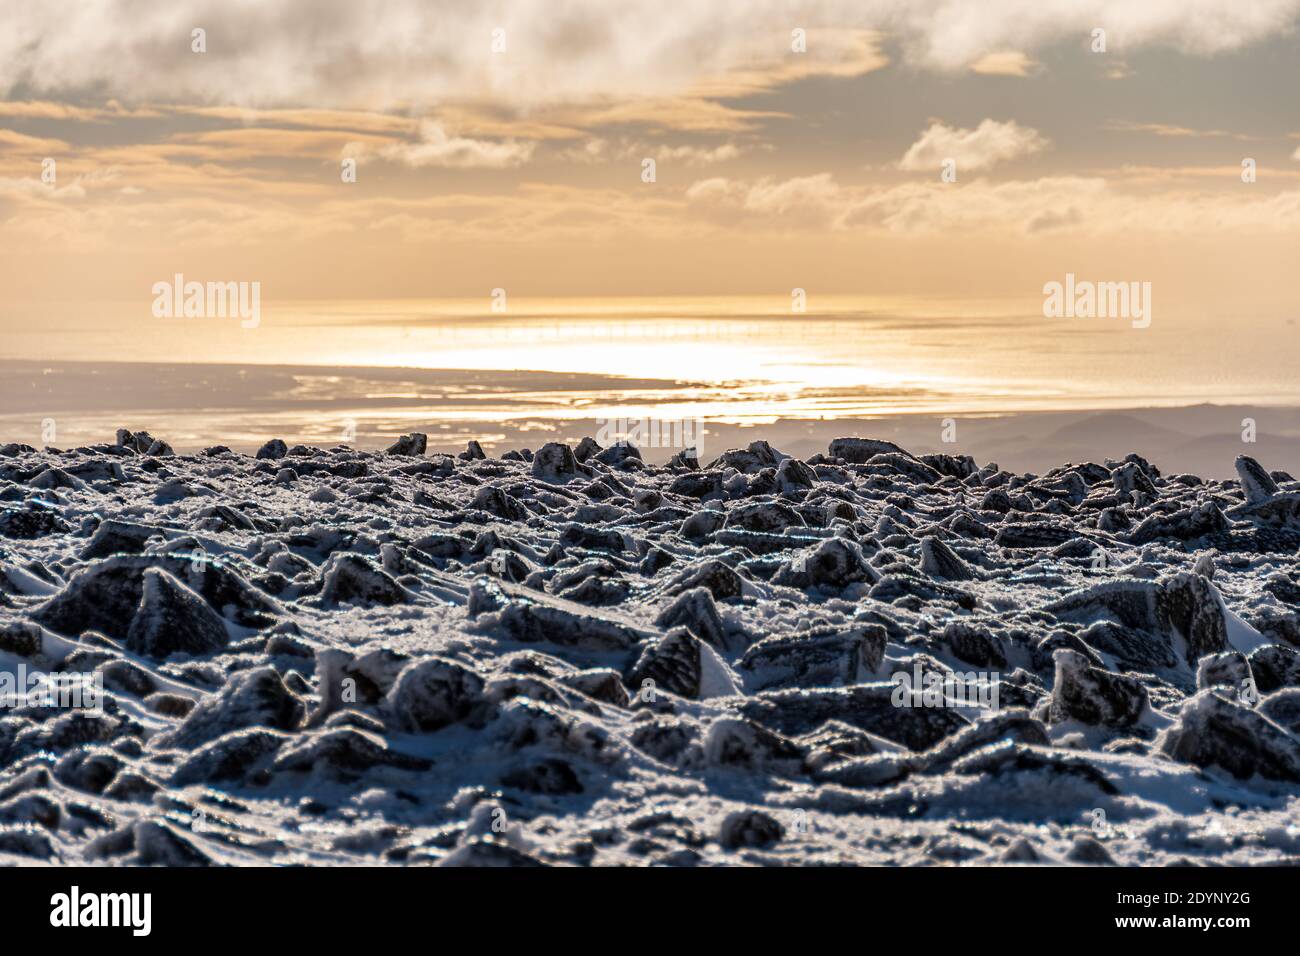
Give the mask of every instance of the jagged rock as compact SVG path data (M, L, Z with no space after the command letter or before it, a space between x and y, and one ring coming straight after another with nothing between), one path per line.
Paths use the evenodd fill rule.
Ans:
M212 561L197 562L184 555L116 555L91 565L78 573L61 591L34 611L32 617L41 624L57 632L74 636L89 630L99 631L118 640L125 640L143 592L143 573L150 568L163 569L204 599L210 607L221 610L238 624L251 627L268 626L277 610L275 602L242 579L233 571Z
M142 552L151 537L164 534L163 529L130 522L109 519L100 523L95 532L79 556L81 560L86 561L102 558L121 553L138 554Z
M260 460L277 460L286 457L288 453L288 448L285 442L279 439L271 439L262 445L256 453L256 458Z
M739 767L763 773L773 773L786 776L796 776L806 771L805 750L795 741L751 721L732 717L720 717L710 725L705 735L702 746L705 761L710 765Z
M1127 536L1131 544L1140 545L1163 538L1171 538L1188 541L1223 531L1229 527L1229 522L1218 505L1211 501L1170 515L1154 514L1148 516Z
M1300 688L1287 688L1269 694L1259 702L1257 709L1260 714L1300 738Z
M707 467L711 469L732 468L743 474L751 474L769 468L775 469L786 456L772 448L767 441L755 441L745 449L731 449L726 451Z
M1005 514L1012 510L1012 502L1008 493L1000 488L993 488L986 492L981 501L980 509L986 511L993 511Z
M557 680L564 685L570 687L595 700L611 704L620 708L627 708L630 703L630 698L618 672L608 668L597 668L560 676Z
M1203 690L1185 702L1179 710L1175 723L1161 733L1157 739L1157 749L1173 759L1203 767L1219 767L1242 780L1257 776L1270 780L1300 784L1300 740L1260 713L1239 705L1219 695L1213 690Z
M471 502L472 507L511 521L526 521L531 514L521 502L498 487L488 485L481 488L476 492Z
M1091 665L1082 654L1062 648L1053 654L1056 667L1052 693L1046 712L1048 722L1054 724L1074 719L1085 724L1124 727L1134 725L1148 707L1148 695L1145 687L1137 680L1112 673Z
M1176 668L1179 662L1170 632L1141 630L1104 619L1089 626L1078 636L1089 651L1108 655L1120 669L1149 673L1154 670Z
M1065 857L1068 862L1092 865L1115 865L1115 861L1103 844L1093 837L1082 835L1076 837Z
M964 622L953 621L945 625L941 637L942 641L958 659L983 669L994 670L1001 670L1007 667L1007 657L1001 640L986 629Z
M527 792L554 796L570 795L584 792L584 788L579 777L571 763L559 757L549 757L529 762L509 770L501 776L501 783Z
M591 437L587 436L582 439L574 451L574 455L578 462L584 463L593 455L601 451L601 446Z
M998 531L994 540L997 545L1008 548L1054 548L1067 542L1075 540L1077 533L1073 528L1043 523L1021 524L1012 523L1003 525Z
M1280 645L1274 644L1257 647L1251 653L1248 659L1250 672L1254 678L1258 692L1266 694L1281 688L1300 686L1300 651Z
M0 508L0 536L13 539L31 540L52 534L70 532L70 527L65 521L52 511L42 508L23 510Z
M593 456L594 460L614 468L622 468L630 461L643 462L640 450L636 446L623 442L618 442L600 451Z
M786 636L774 635L751 645L737 666L747 674L750 687L755 691L792 687L849 686L867 679L881 666L888 637L884 627L877 624L868 624L843 631L830 629L817 633Z
M772 579L774 584L803 588L818 587L840 589L861 581L872 585L880 580L880 575L868 562L858 543L840 538L828 538L806 552L802 552L780 567Z
M942 539L932 536L927 536L921 539L921 570L930 576L946 580L964 581L973 579L974 575L969 567Z
M678 595L697 587L703 587L709 590L717 600L739 597L744 593L744 582L738 573L727 565L717 560L707 560L699 564L687 568L672 578L665 589L667 594Z
M1135 492L1152 495L1156 493L1156 489L1146 471L1135 463L1127 463L1115 468L1112 472L1112 483L1116 490L1122 494L1128 496Z
M356 728L344 726L325 729L304 735L279 750L272 767L274 772L322 772L330 776L346 779L377 767L386 767L414 771L427 771L432 765L429 760L404 754L390 749L382 737Z
M678 595L655 619L655 624L661 628L685 627L694 635L711 646L720 650L731 650L725 628L712 594L707 588L699 587L687 590Z
M424 433L412 432L399 438L385 450L385 454L397 456L424 456L427 446L427 437Z
M818 479L814 471L804 463L794 458L785 458L779 465L776 472L775 479L778 488L783 492L790 492L811 489Z
M891 453L907 456L907 452L895 443L884 440L856 438L851 437L834 439L829 443L828 453L831 458L837 458L852 464L864 464L877 455Z
M323 585L320 593L321 601L331 604L349 602L365 606L382 605L389 606L410 600L409 592L390 575L362 555L353 553L337 553L332 555L322 574Z
M291 738L288 734L259 727L254 727L227 733L201 746L183 760L172 775L172 782L179 786L201 783L206 784L248 779L258 766L279 750Z
M955 709L946 707L899 707L894 705L895 685L892 681L856 684L842 689L831 688L767 691L746 699L737 705L743 716L788 735L801 736L817 729L828 720L835 719L913 749L926 749L969 723L969 719Z
M1153 582L1127 578L1119 578L1094 585L1048 603L1043 610L1062 620L1090 623L1098 616L1110 617L1128 627L1143 630L1158 630L1162 627L1161 602L1162 588Z
M730 813L724 818L719 835L719 842L728 849L736 849L752 847L764 848L782 840L785 835L784 827L769 815L757 810L743 810Z
M385 700L385 707L402 729L415 733L435 731L467 717L483 699L484 681L475 671L453 660L435 657L413 662L402 670Z
M724 526L728 528L740 528L756 532L777 532L792 527L804 527L805 523L801 515L793 508L783 502L775 501L762 501L738 505L732 508L727 513Z
M652 632L622 618L608 616L596 610L561 601L548 603L494 597L480 585L472 595L469 608L470 617L477 619L479 628L489 631L497 629L507 638L524 643L549 643L561 646L599 650L626 650L637 644Z
M1216 587L1207 578L1188 572L1179 572L1161 581L1161 607L1169 622L1187 641L1187 662L1194 666L1203 655L1219 653L1228 649L1226 611Z
M1203 656L1197 663L1196 684L1197 689L1201 690L1213 687L1228 688L1231 694L1236 694L1252 677L1250 665L1244 655L1235 650Z
M1277 484L1257 460L1251 457L1243 455L1235 459L1234 466L1238 476L1243 494L1248 504L1261 504L1280 492Z
M208 654L222 649L229 641L229 635L224 622L201 597L170 574L158 568L148 568L143 571L141 597L126 635L126 646L134 652L161 659L178 652L194 655Z
M690 699L715 695L723 690L719 686L723 664L704 645L685 628L679 626L646 646L626 675L626 684L635 691L645 686L644 681L651 681L653 687ZM711 669L710 680L706 685L705 666Z
M591 477L592 473L589 467L579 463L569 445L558 443L547 443L534 455L531 471L532 477L549 482L566 482L577 477Z
M256 727L263 727L281 731L293 731L302 725L306 712L305 702L288 688L275 668L268 665L235 673L220 690L204 697L189 715L175 730L164 733L158 739L159 745L189 750L234 731Z

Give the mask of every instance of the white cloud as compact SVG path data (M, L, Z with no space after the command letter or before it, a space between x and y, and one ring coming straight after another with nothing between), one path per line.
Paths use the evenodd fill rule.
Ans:
M796 0L679 4L666 11L660 0L504 0L488 5L475 0L391 0L379 5L346 0L187 0L150 4L126 0L99 0L93 3L10 4L0 36L0 94L19 89L36 96L118 98L129 105L152 101L249 105L380 106L423 108L453 100L496 101L514 106L675 94L723 76L797 75L830 45L815 31L879 31L891 38L909 65L955 72L1012 49L1029 57L1034 51L1065 42L1082 48L1093 27L1103 27L1116 57L1149 46L1168 46L1196 56L1222 53L1294 30L1300 0L982 0L819 0L815 24L807 23L808 7ZM809 26L809 52L791 54L791 25ZM831 54L849 59L848 73L865 69L862 51L845 48ZM191 53L190 35L195 26L207 30L207 53ZM506 52L492 53L490 39L494 28L506 30ZM845 69L845 63L827 62L829 72Z
M838 184L828 173L783 181L714 178L697 182L685 192L694 214L722 223L745 222L749 228L781 231L796 228L916 235L1020 236L1066 230L1078 235L1201 234L1210 226L1218 233L1294 232L1300 228L1300 189L1242 199L1240 192L1134 193L1094 177L1052 177L996 183L977 179L957 189L937 180L883 188Z
M508 168L522 165L530 159L536 147L536 142L509 140L493 141L449 136L440 124L431 122L421 124L419 141L390 144L377 150L381 157L413 167Z
M974 129L958 129L934 122L907 151L898 163L901 169L912 171L935 171L948 159L955 160L958 172L985 169L998 163L1036 153L1050 144L1034 129L1020 126L1013 121L1001 122L986 118Z
M660 163L670 163L693 167L709 166L736 159L747 150L734 143L725 143L715 146L650 144L643 141L626 139L615 142L602 138L592 138L579 145L561 151L557 156L564 161L587 164L636 160L649 157Z

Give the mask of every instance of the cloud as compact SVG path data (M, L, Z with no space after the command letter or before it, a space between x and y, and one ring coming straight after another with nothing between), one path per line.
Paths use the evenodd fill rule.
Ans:
M745 147L729 142L714 146L651 144L642 141L622 139L616 142L596 136L560 152L558 158L567 162L589 164L638 160L648 157L654 158L658 163L698 167L718 164L738 158L746 151Z
M1023 52L1015 51L1003 51L985 55L973 63L969 69L976 74L997 76L1026 77L1037 64Z
M511 140L492 141L449 136L441 124L434 122L422 123L419 141L395 143L379 148L378 153L381 157L413 167L438 167L503 169L521 165L529 161L536 147L536 142Z
M946 160L955 159L958 171L986 169L998 163L1039 152L1050 143L1035 130L1020 126L1013 121L1001 122L986 118L976 129L956 129L937 122L933 123L907 151L899 162L899 168L911 171L931 171L939 169Z
M717 177L697 182L685 192L694 214L732 228L744 224L748 235L764 228L776 232L804 229L920 236L1026 236L1055 231L1096 236L1143 234L1201 235L1211 228L1219 233L1295 232L1300 226L1300 189L1242 198L1240 192L1139 192L1118 188L1102 178L1062 176L1004 182L977 180L958 187L936 181L885 187L854 186L837 183L829 173L780 181L768 178L746 181Z
M1116 56L1151 46L1169 47L1194 56L1232 51L1293 30L1300 0L1039 0L821 0L813 9L793 0L677 5L667 15L660 0L502 0L488 5L475 0L390 0L378 6L349 0L178 0L165 4L102 0L96 3L15 5L0 36L0 90L74 100L116 97L128 104L159 103L421 110L451 102L494 101L525 107L693 94L698 97L751 94L815 75L857 75L883 65L876 38L897 49L907 65L951 73L982 63L1008 66L1007 51L1033 52L1064 43L1082 45L1094 27L1104 27ZM791 50L791 27L808 28L807 53ZM191 52L191 29L207 30L207 53ZM491 44L493 29L505 30L506 50L494 54Z
M1255 138L1249 135L1220 129L1199 129L1161 123L1146 123L1116 120L1107 123L1105 128L1116 131L1149 133L1159 137L1172 138L1215 138L1226 137L1243 140L1249 140Z

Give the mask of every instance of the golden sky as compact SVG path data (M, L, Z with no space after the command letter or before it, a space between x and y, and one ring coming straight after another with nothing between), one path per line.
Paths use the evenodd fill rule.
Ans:
M0 46L0 278L7 300L144 300L160 278L261 281L264 299L485 296L499 286L518 296L696 295L787 292L1031 297L1067 271L1099 279L1152 281L1163 306L1230 310L1245 316L1294 317L1294 268L1300 228L1300 0L984 0L818 0L810 3L613 0L176 2L6 3ZM356 160L356 182L343 181L344 160Z

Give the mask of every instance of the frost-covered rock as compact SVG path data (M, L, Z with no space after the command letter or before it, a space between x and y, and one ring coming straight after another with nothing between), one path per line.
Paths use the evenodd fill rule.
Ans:
M229 642L229 635L224 622L201 597L164 570L157 568L148 568L143 571L140 602L126 634L126 646L135 652L160 659L177 652L195 655L207 654L220 650Z
M1055 651L1054 658L1056 667L1051 697L1046 709L1046 719L1053 724L1073 719L1085 724L1118 727L1133 726L1148 707L1148 695L1144 686L1136 680L1092 666L1084 656L1074 651L1063 649Z
M434 731L467 717L482 700L484 685L482 677L468 667L449 659L429 658L411 664L402 670L384 702L387 711L402 729L415 733Z
M1183 704L1173 725L1161 733L1157 741L1157 749L1173 759L1203 767L1219 767L1241 780L1255 777L1300 784L1300 740L1264 715L1233 702L1211 690L1203 690Z

